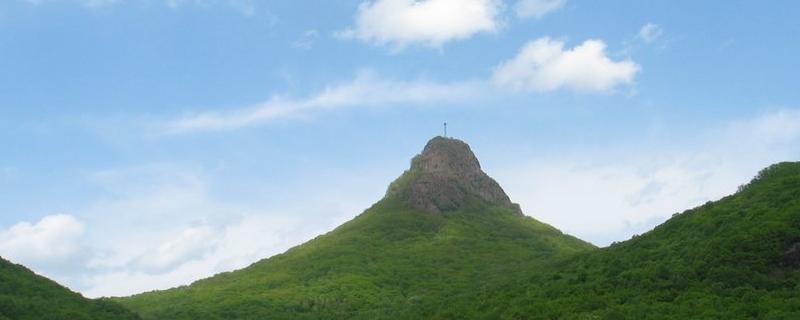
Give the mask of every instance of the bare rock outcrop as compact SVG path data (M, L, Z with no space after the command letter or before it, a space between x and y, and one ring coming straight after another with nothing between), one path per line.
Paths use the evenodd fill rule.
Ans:
M397 196L407 203L410 207L432 213L438 213L455 210L475 199L495 205L506 207L522 215L519 205L512 203L504 191L497 182L482 171L480 164L468 145L460 140L451 138L435 137L427 143L422 153L412 159L411 168L390 185L387 196Z

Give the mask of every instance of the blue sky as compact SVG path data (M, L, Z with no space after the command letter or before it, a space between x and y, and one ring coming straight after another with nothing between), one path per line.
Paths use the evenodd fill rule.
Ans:
M457 0L366 0L289 2L236 0L12 0L0 2L0 207L0 253L89 296L122 295L179 285L219 272L239 268L303 242L357 215L382 196L387 186L447 120L452 135L470 143L488 173L495 177L527 214L598 245L624 240L661 222L673 214L730 193L768 164L800 159L799 59L800 5L792 1L699 1Z

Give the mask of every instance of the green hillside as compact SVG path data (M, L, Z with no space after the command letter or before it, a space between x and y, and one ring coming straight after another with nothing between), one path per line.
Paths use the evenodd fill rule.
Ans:
M380 202L352 221L303 245L239 271L223 274L177 289L139 295L122 301L129 307L141 313L145 319L242 319L267 317L272 319L413 318L457 317L465 307L462 296L478 291L522 268L545 269L548 260L593 248L582 241L563 235L555 229L529 218L521 217L505 209L482 207L437 215L406 209L390 199Z
M466 312L490 311L476 313L489 317L545 319L800 319L800 163L782 163L766 169L736 194L677 215L648 233L594 252L580 254L561 262L557 268L544 273L530 269L520 273L516 281L499 284L473 300L482 301L481 305Z
M354 219L331 232L277 256L258 262L243 270L218 275L182 288L139 295L121 300L125 305L138 312L146 319L344 319L348 318L377 319L457 318L475 302L465 298L490 288L493 283L509 280L521 269L550 270L549 263L594 248L589 244L564 234L554 228L522 215L493 181L481 171L474 157L463 142L448 139L433 141L407 172L390 187L387 197ZM416 192L431 185L437 186L434 192ZM457 173L448 169L458 168Z
M411 168L389 186L386 197L351 221L329 233L281 254L235 272L225 273L184 287L123 298L118 300L147 319L745 319L800 319L800 163L783 163L764 170L736 194L681 213L646 234L601 250L522 214L493 180L484 174L467 144L454 139L434 138L412 162Z
M118 319L122 320L139 319L139 317L113 301L105 300L89 300L69 290L46 278L37 275L24 267L10 262L0 258L0 320L43 320L93 320Z

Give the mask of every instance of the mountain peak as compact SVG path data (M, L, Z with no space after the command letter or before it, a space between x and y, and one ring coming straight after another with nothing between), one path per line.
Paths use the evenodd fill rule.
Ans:
M476 174L481 171L479 162L467 143L457 139L438 136L430 140L426 145L422 153L412 159L412 170L417 169L426 172L437 173L444 175L455 175Z
M397 196L412 208L432 213L437 213L458 209L472 199L482 200L491 204L506 207L520 214L521 210L517 204L512 203L504 191L497 182L482 171L479 161L467 143L457 139L438 136L430 140L426 145L422 153L412 158L411 167L401 177L391 184L387 192L387 196Z

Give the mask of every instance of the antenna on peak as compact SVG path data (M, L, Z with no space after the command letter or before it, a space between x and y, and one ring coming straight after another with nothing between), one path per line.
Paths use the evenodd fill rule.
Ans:
M444 136L446 139L447 135L447 124L448 123L444 122Z

